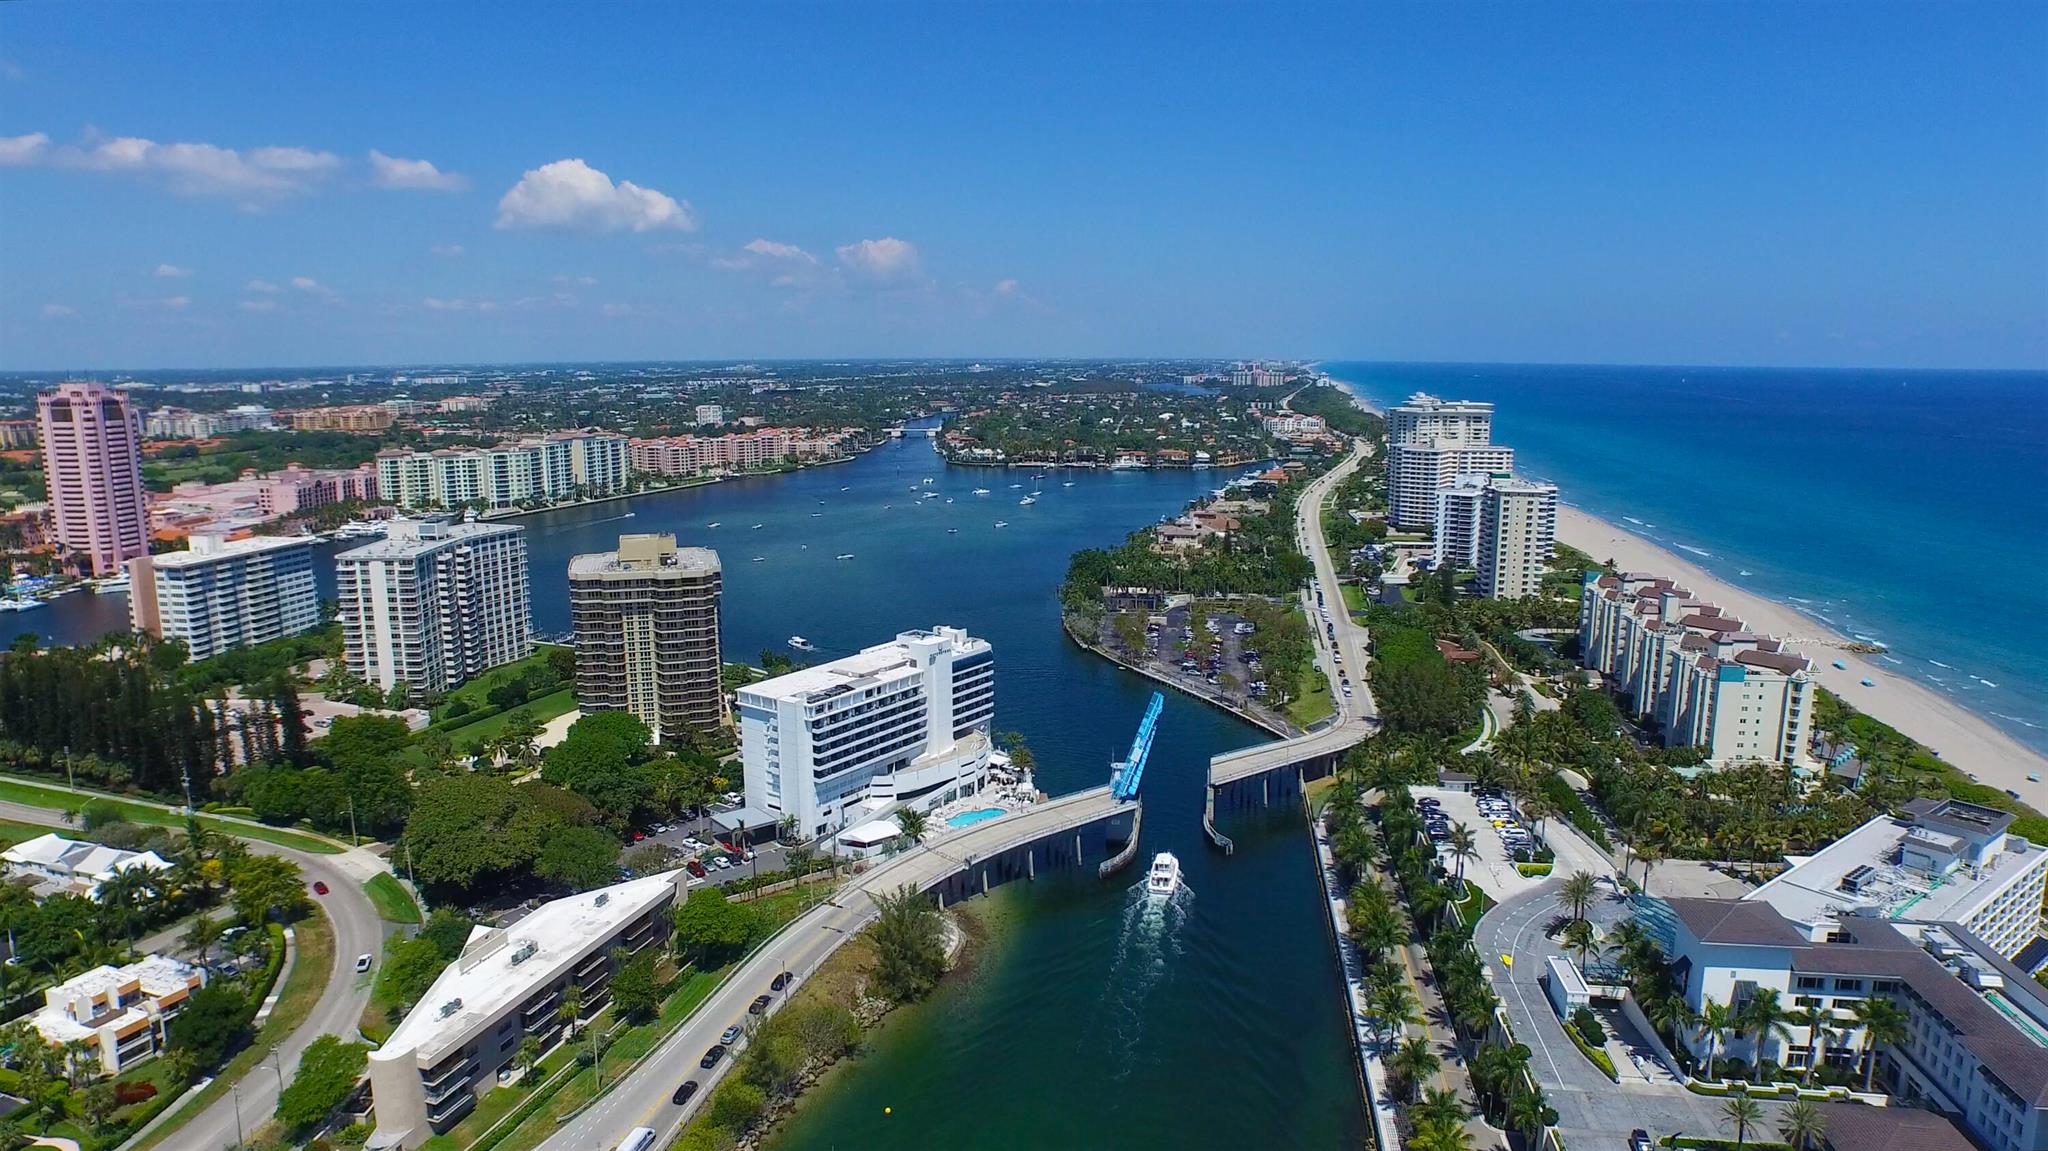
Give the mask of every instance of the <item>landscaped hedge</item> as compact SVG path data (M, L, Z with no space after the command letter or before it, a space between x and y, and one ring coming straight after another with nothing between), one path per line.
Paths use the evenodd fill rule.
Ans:
M1612 852L1613 847L1606 834L1604 828L1581 797L1560 775L1550 775L1543 780L1542 789L1545 796L1555 804L1566 819L1604 852Z

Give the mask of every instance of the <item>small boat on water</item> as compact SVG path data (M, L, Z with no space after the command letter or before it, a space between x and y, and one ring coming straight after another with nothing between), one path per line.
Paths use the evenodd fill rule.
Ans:
M1070 487L1074 486L1075 481L1065 481L1062 486L1065 487Z
M1028 506L1035 503L1035 497L1027 496L1019 500L1020 506Z
M1012 489L1021 489L1023 485L1020 483L1013 483L1008 486Z
M1008 521L999 520L993 525L997 528L1003 528L1008 526Z
M125 572L118 575L92 581L90 587L95 593L104 593L125 592L129 590L131 585L130 576Z
M1156 899L1170 898L1180 889L1182 882L1181 869L1176 857L1168 851L1156 854L1148 871L1146 882L1147 896Z
M948 528L946 533L950 535L954 534L958 534L959 528Z
M792 635L787 642L792 649L803 651L815 651L815 645L800 635Z
M762 523L758 523L751 525L751 530L760 530L766 526Z
M811 513L812 518L822 518L825 513L819 512Z
M7 597L0 599L0 611L17 612L33 610L47 606L44 601L30 597Z
M991 494L991 490L986 488L976 488L972 490L972 494L979 496L985 496Z
M715 529L721 526L720 521L712 521L706 525L708 529Z
M335 539L351 539L385 535L388 525L379 521L364 521L352 520L344 523L332 533Z
M856 557L853 553L841 553L834 557L838 560L850 560Z
M751 562L763 562L766 557L764 556L753 556Z

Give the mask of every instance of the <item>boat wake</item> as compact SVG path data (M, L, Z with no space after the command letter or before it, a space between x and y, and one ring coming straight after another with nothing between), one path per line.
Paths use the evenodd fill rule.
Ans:
M1150 897L1143 878L1126 890L1122 911L1120 934L1101 997L1101 1010L1094 1014L1095 1023L1084 1030L1092 1032L1105 1027L1114 1043L1125 1049L1135 1047L1143 1034L1144 1004L1183 953L1181 933L1194 900L1193 891L1183 883L1170 898ZM1121 1062L1114 1076L1119 1080L1127 1076L1132 1068ZM1083 1044L1098 1044L1105 1036L1086 1035Z

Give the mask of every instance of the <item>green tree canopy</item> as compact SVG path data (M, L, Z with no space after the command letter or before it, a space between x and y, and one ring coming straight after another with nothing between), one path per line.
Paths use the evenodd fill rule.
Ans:
M751 907L733 903L717 890L705 886L696 890L673 914L676 946L701 965L710 966L735 954L752 940L757 929L757 916Z
M366 1044L345 1041L333 1035L321 1035L308 1046L291 1083L281 1094L276 1112L279 1122L292 1131L302 1131L322 1121L348 1097L364 1069L369 1048Z
M603 831L589 827L565 827L547 835L534 869L538 876L549 883L576 891L584 891L616 881L618 877L619 842Z

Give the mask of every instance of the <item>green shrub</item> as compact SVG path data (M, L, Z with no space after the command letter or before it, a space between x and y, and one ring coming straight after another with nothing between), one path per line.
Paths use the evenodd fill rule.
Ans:
M1572 1014L1572 1022L1587 1043L1597 1048L1604 1047L1606 1036L1603 1026L1595 1014L1587 1007L1580 1007Z

